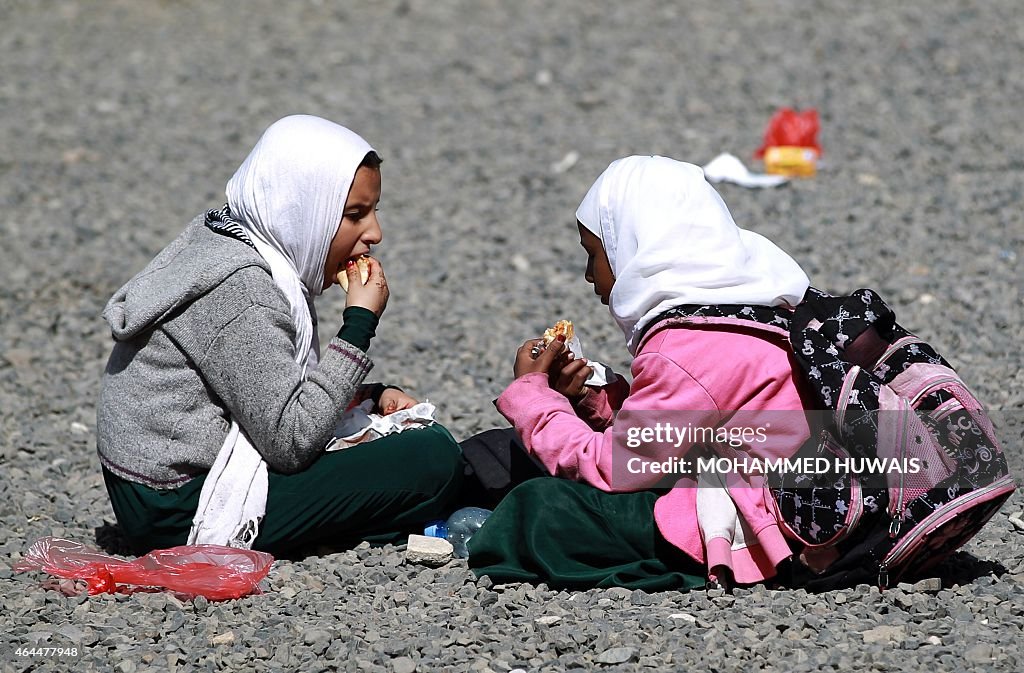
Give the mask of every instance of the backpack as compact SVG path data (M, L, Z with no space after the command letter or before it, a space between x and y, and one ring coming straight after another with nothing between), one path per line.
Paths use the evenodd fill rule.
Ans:
M769 476L765 484L785 534L793 541L803 563L792 563L785 583L817 591L868 583L887 588L908 574L919 574L937 565L971 539L1016 490L990 419L955 371L933 348L898 325L891 309L871 290L861 289L848 296L833 297L811 287L797 308L732 305L676 307L660 315L651 325L720 324L756 327L787 338L806 384L825 412L825 421L800 453L807 457L828 457L828 465L892 465L884 475L867 476L854 468L785 477Z

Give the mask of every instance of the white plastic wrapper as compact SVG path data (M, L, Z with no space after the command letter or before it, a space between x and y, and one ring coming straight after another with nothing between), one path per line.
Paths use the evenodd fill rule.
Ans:
M763 188L774 187L784 184L790 180L786 176L759 174L749 171L743 163L733 155L725 152L716 157L703 167L706 179L710 182L728 182L749 188Z
M399 433L409 429L425 427L434 423L436 407L428 401L421 402L408 409L400 410L388 415L372 413L373 401L368 400L344 413L335 430L335 439L326 447L326 451L335 451L377 439L390 434Z
M594 371L584 384L595 387L601 387L617 380L620 377L615 373L606 365L597 361L588 359L588 365ZM578 337L575 335L564 343L576 359L584 358L582 345Z

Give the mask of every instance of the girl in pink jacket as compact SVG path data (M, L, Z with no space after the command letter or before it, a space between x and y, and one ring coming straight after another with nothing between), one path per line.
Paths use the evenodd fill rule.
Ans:
M511 422L529 453L556 479L533 479L513 489L470 543L470 562L475 571L503 581L544 581L556 586L623 586L648 589L694 587L710 580L748 584L770 579L792 552L780 529L776 509L755 470L695 474L696 460L709 457L705 441L713 436L733 461L793 457L812 434L802 410L815 404L800 383L798 366L783 335L705 317L679 324L664 314L682 305L797 305L808 288L807 276L792 258L763 236L739 228L699 167L667 158L633 156L614 161L596 181L576 211L581 244L588 254L586 278L620 327L633 360L631 385L620 380L600 388L585 385L593 372L585 360L572 358L560 341L541 351L542 341L528 340L517 352L514 380L497 400L498 410Z

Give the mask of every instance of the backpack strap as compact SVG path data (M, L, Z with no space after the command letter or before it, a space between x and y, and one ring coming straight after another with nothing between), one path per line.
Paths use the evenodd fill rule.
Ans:
M892 341L896 314L870 289L860 289L848 296L833 297L811 287L801 304L796 308L790 336L793 344L802 340L801 332L811 328L842 352L842 359L868 369L873 369Z
M686 304L669 309L656 317L643 328L638 344L638 352L649 338L663 329L676 326L699 325L714 325L752 327L789 339L790 323L793 313L789 307L777 307L746 305L706 305Z

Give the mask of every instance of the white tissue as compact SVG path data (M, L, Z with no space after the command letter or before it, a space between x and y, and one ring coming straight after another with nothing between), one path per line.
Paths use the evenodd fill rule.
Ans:
M428 426L435 422L434 414L437 408L428 401L421 402L407 409L400 410L388 415L370 413L373 407L373 400L368 400L349 410L342 416L335 429L335 438L326 448L327 452L347 448L356 444L368 442L390 434L399 433L409 429Z

